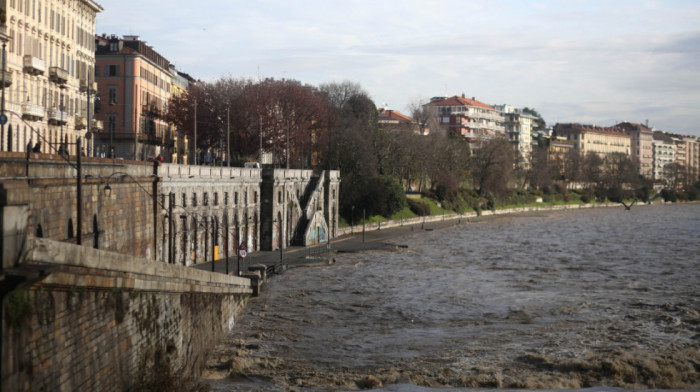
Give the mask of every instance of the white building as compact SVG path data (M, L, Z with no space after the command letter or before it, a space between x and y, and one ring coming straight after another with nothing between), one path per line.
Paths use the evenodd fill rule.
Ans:
M64 147L71 155L76 153L76 139L82 137L84 150L91 148L88 131L93 123L87 119L94 113L91 103L88 111L89 96L94 96L94 38L96 15L104 9L93 0L34 0L30 1L12 0L0 0L0 7L7 16L1 29L6 58L2 96L5 114L9 121L0 128L0 151L26 151L28 145L41 141L41 153L56 153Z

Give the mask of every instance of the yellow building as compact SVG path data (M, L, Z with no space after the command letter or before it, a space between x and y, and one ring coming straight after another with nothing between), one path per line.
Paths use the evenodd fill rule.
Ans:
M629 156L631 152L631 140L630 135L623 132L620 129L568 123L569 124L556 124L553 131L554 135L565 138L573 143L573 148L583 154L590 152L598 153L601 157L614 153L621 153Z
M4 15L0 34L5 56L4 72L2 76L2 105L8 122L0 125L0 151L23 151L41 142L40 150L44 153L55 153L66 151L70 154L76 154L76 139L82 138L83 153L90 154L92 133L100 124L89 120L94 112L91 97L95 95L94 72L94 36L96 15L104 9L93 0L31 0L0 0L0 9Z

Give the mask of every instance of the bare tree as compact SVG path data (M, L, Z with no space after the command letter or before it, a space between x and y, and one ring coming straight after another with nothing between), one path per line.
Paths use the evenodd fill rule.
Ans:
M483 142L479 147L473 150L471 161L471 172L473 185L478 194L482 196L492 195L495 196L501 196L509 193L514 160L513 153L513 149L509 141L503 138L494 138Z

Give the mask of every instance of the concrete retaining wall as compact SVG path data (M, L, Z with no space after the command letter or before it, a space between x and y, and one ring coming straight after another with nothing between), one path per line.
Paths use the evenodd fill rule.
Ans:
M74 245L29 237L26 249L26 260L21 267L36 271L34 280L5 297L2 330L2 391L56 391L123 391L152 382L156 384L197 375L207 350L233 327L236 318L252 293L249 279L212 273L176 265L170 265Z

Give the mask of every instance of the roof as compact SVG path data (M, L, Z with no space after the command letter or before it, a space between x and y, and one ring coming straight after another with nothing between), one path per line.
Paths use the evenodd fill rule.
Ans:
M634 131L638 130L644 132L653 132L653 129L650 128L643 124L626 122L621 122L623 123L616 124L615 127L620 128L625 131Z
M471 99L463 97L458 96L454 96L441 100L437 100L429 103L428 105L435 106L468 106L485 108L490 109L496 109L492 106L477 100L473 97Z
M408 123L412 123L414 122L413 118L403 114L401 112L394 110L390 110L382 108L378 109L379 122L387 121L391 122Z

